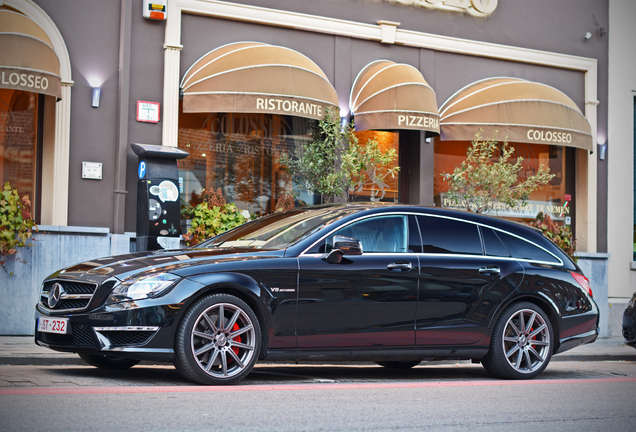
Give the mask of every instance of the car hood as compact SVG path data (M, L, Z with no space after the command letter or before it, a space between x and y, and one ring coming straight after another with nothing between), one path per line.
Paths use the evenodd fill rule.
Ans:
M81 280L87 282L100 284L111 278L116 278L120 281L133 276L137 277L164 272L169 272L180 276L181 270L195 266L268 258L283 257L286 250L263 251L250 248L223 248L203 249L191 248L193 249L149 251L100 258L80 263L61 269L47 277L45 280L52 279ZM218 267L218 271L222 271L223 267Z

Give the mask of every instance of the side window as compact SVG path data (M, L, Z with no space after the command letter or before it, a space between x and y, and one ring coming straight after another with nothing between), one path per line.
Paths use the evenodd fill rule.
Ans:
M485 254L488 256L506 257L510 257L511 255L502 242L495 231L489 228L481 227L484 244Z
M327 245L326 250L331 251L333 238L336 235L359 239L364 253L407 253L407 247L408 233L407 216L381 216L362 220L349 225L331 234L327 240Z
M501 232L497 232L498 236L512 255L514 258L525 259L535 261L541 261L545 262L558 263L558 259L549 253L531 243L514 236Z
M464 254L475 255L483 255L482 246L480 237L477 225L450 219L428 216L418 216L418 220L422 236L423 248L424 253Z

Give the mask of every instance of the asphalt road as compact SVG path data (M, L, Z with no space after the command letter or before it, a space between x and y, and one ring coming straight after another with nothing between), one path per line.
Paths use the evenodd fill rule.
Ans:
M172 367L141 365L124 372L107 372L84 366L0 366L0 417L3 431L199 431L398 431L431 430L454 431L479 430L633 431L636 424L636 362L617 361L601 362L552 362L539 378L531 381L506 381L489 378L480 366L467 363L419 366L409 371L393 371L369 365L327 366L297 365L259 365L241 385L225 387L194 386L181 378Z

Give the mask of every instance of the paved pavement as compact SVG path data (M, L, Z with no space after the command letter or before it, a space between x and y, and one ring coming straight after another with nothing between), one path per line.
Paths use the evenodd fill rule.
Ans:
M77 355L70 353L62 353L38 346L34 342L33 336L0 336L0 365L86 365ZM625 345L622 338L613 338L611 339L598 339L595 343L580 346L552 357L552 361L636 361L636 348Z

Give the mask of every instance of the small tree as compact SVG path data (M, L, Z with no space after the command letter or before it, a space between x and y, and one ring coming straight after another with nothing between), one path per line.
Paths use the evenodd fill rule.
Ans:
M482 140L479 132L467 152L467 158L451 173L442 173L443 178L449 183L448 198L456 205L465 207L467 210L478 213L487 213L501 205L512 208L518 205L525 206L530 193L540 185L546 184L555 176L549 173L549 168L541 165L535 175L528 176L524 181L519 181L519 173L522 168L523 157L519 157L513 162L511 158L515 149L505 141L501 145L496 141L496 137L491 140Z
M354 123L342 126L339 118L333 109L328 108L323 119L310 129L311 139L292 157L287 154L281 155L279 162L285 170L300 187L322 196L325 202L330 202L336 198L340 197L348 201L366 185L377 184L384 192L383 179L399 171L399 167L389 166L397 156L394 148L385 153L380 150L376 141L370 140L361 146L354 132Z

